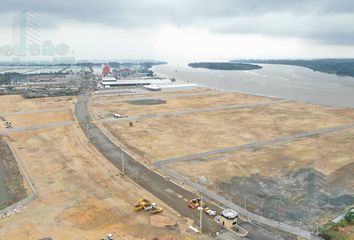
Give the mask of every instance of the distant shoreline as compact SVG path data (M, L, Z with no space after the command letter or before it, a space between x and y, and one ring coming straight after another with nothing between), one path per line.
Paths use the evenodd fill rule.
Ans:
M303 67L307 68L312 70L330 74L335 74L338 76L345 76L354 77L354 59L324 59L302 60L280 59L276 60L272 59L266 60L261 60L253 59L251 60L231 60L230 63L240 63L238 62L253 64L270 64L285 65L289 65Z
M261 69L262 67L258 65L246 63L240 63L220 62L197 62L195 63L189 63L188 66L194 68L202 68L212 70L234 70L241 71L254 70Z

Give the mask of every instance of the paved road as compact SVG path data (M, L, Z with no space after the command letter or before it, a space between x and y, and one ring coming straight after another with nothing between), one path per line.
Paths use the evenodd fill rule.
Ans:
M96 100L95 103L108 103L123 102L135 100L149 100L158 98L158 99L162 98L165 99L172 99L184 97L201 96L214 96L221 95L221 93L206 92L188 93L182 93L171 95L160 95L165 93L167 92L158 92L161 94L157 95L155 91L153 96L152 94L148 96L142 96L138 97L136 96L128 98L116 99L111 100L113 99Z
M139 185L153 194L175 210L184 217L190 218L196 221L197 225L199 220L198 212L192 210L187 207L187 202L183 199L191 199L196 197L193 193L189 192L161 176L135 160L127 154L124 154L125 166L125 174ZM121 169L121 158L122 150L109 140L107 136L93 123L87 108L88 96L81 96L76 106L76 115L81 127L94 146L115 166L119 169ZM213 234L220 230L220 228L212 219L205 218L203 227L207 233Z
M236 104L221 106L196 109L187 110L183 111L169 112L165 112L154 114L137 116L122 118L109 118L100 120L100 122L113 122L138 120L147 119L157 118L171 116L178 116L190 114L194 113L198 113L216 111L234 109L238 109L254 107L266 106L276 104L287 102L289 102L289 100L274 100L272 101L260 102L248 104Z
M68 108L52 108L50 109L35 110L29 111L12 112L6 112L0 113L0 116L14 116L28 114L38 113L53 112L61 112L70 111L70 109Z
M292 135L278 137L272 139L259 141L242 145L234 146L226 148L218 149L205 152L188 155L159 161L155 162L155 166L160 167L163 165L170 164L181 161L185 161L196 160L201 158L205 161L211 161L219 159L210 158L206 158L211 155L220 154L238 151L246 149L250 149L274 144L287 143L299 139L309 137L341 131L342 131L354 128L354 124L348 124L346 125L341 125L333 127L318 129L319 130L310 131Z
M153 194L158 198L175 210L182 216L195 220L195 225L197 225L199 221L199 216L198 211L192 210L187 207L187 200L197 196L151 170L142 164L136 161L131 157L126 154L124 155L125 165L125 174L142 187ZM119 169L121 169L121 158L122 150L111 141L93 122L87 108L88 96L80 96L80 98L76 105L76 115L82 129L95 147L115 166ZM203 231L209 234L214 234L221 229L211 218L204 216ZM250 230L251 239L259 239L270 240L274 238L257 227L257 231ZM206 203L213 209L220 210L220 208L210 203ZM260 236L259 232L263 232Z

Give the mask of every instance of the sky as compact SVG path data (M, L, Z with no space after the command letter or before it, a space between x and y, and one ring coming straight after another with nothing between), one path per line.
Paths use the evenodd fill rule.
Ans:
M0 11L0 47L9 44L13 44L13 17L22 10L29 9L36 13L41 18L40 38L41 42L49 40L55 44L66 43L70 48L70 53L77 59L153 59L170 61L217 60L264 58L349 58L354 56L354 0L216 0L212 1L202 0L93 0L72 0L68 1L48 0L2 0Z

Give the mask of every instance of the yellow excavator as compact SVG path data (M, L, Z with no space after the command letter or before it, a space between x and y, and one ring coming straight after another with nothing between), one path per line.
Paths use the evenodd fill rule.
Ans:
M140 199L140 200L137 205L134 206L134 210L136 211L140 211L144 209L145 211L150 213L151 214L157 214L162 212L164 210L160 207L157 207L156 203L152 203L148 200L144 199Z

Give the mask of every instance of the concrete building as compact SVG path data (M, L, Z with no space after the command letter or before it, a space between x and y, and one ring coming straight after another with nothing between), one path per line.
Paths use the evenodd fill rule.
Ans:
M227 228L232 228L236 226L238 217L238 213L235 211L231 209L227 209L223 211L222 211L220 215L220 224Z
M14 17L13 22L13 43L15 47L15 51L17 56L26 56L31 54L30 47L35 45L39 47L40 41L40 20L39 16L32 11L28 10L23 10Z

